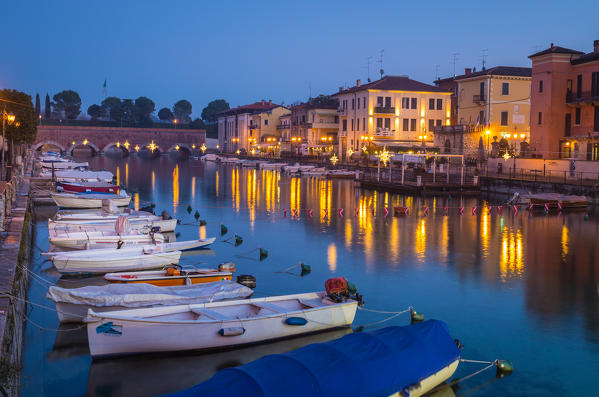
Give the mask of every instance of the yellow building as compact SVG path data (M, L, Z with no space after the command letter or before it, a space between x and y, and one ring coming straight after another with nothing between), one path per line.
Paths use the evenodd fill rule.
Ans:
M426 148L433 146L433 134L435 126L449 125L451 114L450 92L433 86L410 79L406 76L386 76L379 80L362 85L358 79L356 86L341 90L333 96L339 99L339 154L344 157L350 147L355 152L360 150L366 143L398 149Z
M458 124L467 127L465 130L472 131L476 136L468 138L477 142L482 138L485 148L495 140L506 138L510 144L518 149L522 141L529 142L530 126L530 108L531 68L498 66L493 68L471 73L468 68L465 74L454 78L457 83L458 115Z

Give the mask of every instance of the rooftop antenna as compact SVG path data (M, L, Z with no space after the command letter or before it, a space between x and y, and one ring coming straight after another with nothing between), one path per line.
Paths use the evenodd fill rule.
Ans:
M384 71L383 67L383 63L384 49L382 49L379 54L379 57L380 71L379 71L381 79L383 78Z
M456 75L456 62L458 58L459 53L452 53L452 59L453 71L452 73L455 78Z
M440 66L441 65L438 64L434 65L434 80L438 80L439 78L439 72Z
M482 69L483 71L486 70L486 60L488 49L483 49L482 51L481 49L482 57Z
M312 98L311 91L311 82L309 82L309 96L310 100Z
M370 67L371 61L373 57L372 56L368 56L367 59L367 81L370 82L371 82L370 73Z

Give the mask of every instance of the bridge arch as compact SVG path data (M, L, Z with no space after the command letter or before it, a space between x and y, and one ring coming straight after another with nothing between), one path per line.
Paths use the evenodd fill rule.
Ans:
M68 155L72 155L73 150L78 147L90 147L93 151L94 156L100 152L100 148L96 145L88 141L84 144L83 142L79 142L71 143L71 145L67 148L66 152Z
M188 152L188 154L192 154L193 152L193 150L190 145L183 143L177 143L173 145L168 149L169 154L171 152L175 152L183 150L184 151Z
M58 148L62 151L66 150L65 149L65 147L59 143L55 141L47 140L49 141L44 141L37 144L33 147L34 152L35 151L40 150L43 146L48 145L56 146Z
M122 154L128 155L133 148L134 145L129 144L129 148L126 148L122 143L118 142L113 142L111 143L110 143L105 146L104 147L102 151L105 153L110 149L114 147L119 149L124 153Z

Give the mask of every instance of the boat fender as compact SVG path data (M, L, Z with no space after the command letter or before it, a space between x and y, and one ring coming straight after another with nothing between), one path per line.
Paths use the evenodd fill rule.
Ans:
M256 289L256 279L254 276L250 275L239 275L236 280L237 282L238 283L252 289Z
M228 229L225 225L221 224L220 226L220 230L221 236L226 234L228 231Z
M424 321L424 315L421 313L411 308L410 310L411 320L411 324L415 324Z
M310 273L311 271L311 266L309 265L303 264L305 263L300 263L301 271L301 275L302 277Z
M261 247L259 251L260 253L260 260L263 260L267 258L268 256L268 251L266 249L262 248Z
M194 219L195 217L196 221L199 219L200 215L199 211L197 209L194 214Z
M289 317L285 319L285 323L288 325L297 326L302 326L307 324L307 320L305 318L299 317Z
M223 272L235 272L235 266L234 264L230 262L225 262L227 263L222 263L218 265L218 271Z
M228 328L222 328L217 332L222 336L236 336L243 335L245 332L245 328L241 327L230 327Z
M497 360L496 363L496 374L499 378L500 377L511 374L512 373L514 368L512 362L507 360Z
M192 209L191 205L188 205L186 211L187 209L188 214L191 214L192 210Z
M243 238L240 236L236 234L235 235L235 246L241 245L243 242Z

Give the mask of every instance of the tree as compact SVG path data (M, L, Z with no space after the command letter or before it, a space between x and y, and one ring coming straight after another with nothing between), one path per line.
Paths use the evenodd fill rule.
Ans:
M217 122L218 117L221 112L231 109L228 103L223 99L218 99L210 102L202 111L201 116L202 120L207 124L209 124Z
M35 106L35 116L38 117L41 113L41 106L39 93L36 93Z
M121 101L119 98L113 97L107 97L102 101L101 105L103 112L103 114L107 115L110 120L117 121L121 121L123 117L123 111Z
M135 114L135 105L133 100L131 99L123 99L121 102L120 108L122 112L122 116L121 121L124 122L133 123L136 121Z
M14 122L5 124L5 132L7 140L9 144L8 151L8 164L12 164L14 149L14 144L32 143L35 141L37 130L37 125L34 106L33 105L31 96L19 91L10 89L0 90L0 98L7 101L0 101L0 108L8 113L15 116Z
M78 93L72 90L65 90L53 96L53 106L57 112L63 112L65 117L68 119L76 119L80 112L81 103L81 99Z
M165 121L172 121L174 118L174 116L170 109L165 107L159 110L158 115L159 119Z
M205 129L206 127L204 123L201 118L197 118L190 122L189 126L192 128L199 129Z
M96 104L94 104L87 108L87 113L91 118L94 121L101 117L104 113L102 107Z
M176 119L181 123L188 124L191 120L190 116L192 112L192 104L188 101L183 99L177 102L173 107L173 113Z
M45 101L45 109L44 107L45 116L43 116L47 119L50 119L51 117L51 104L50 99L48 94L46 94Z
M152 123L151 115L155 110L155 103L147 97L142 96L135 99L135 120L138 124L143 125L151 125Z

